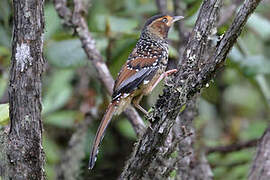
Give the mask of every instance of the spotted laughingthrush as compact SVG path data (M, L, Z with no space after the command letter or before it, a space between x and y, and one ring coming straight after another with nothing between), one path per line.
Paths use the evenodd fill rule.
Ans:
M139 103L143 96L149 94L163 78L177 71L176 69L166 71L168 60L168 44L167 39L169 30L175 21L182 20L183 16L157 15L148 19L143 27L141 35L135 47L129 56L126 62L122 67L115 82L113 92L112 99L100 124L94 140L89 162L89 169L92 169L96 161L99 145L104 135L106 128L114 114L119 114L132 102L134 106L147 115L147 111L142 108Z

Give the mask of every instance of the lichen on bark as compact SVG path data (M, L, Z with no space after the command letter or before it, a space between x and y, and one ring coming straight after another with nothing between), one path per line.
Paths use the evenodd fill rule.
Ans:
M155 163L158 152L160 147L164 146L167 137L172 127L175 123L175 120L181 109L190 99L200 92L213 77L218 69L223 66L228 53L236 41L242 30L249 16L255 9L261 0L246 0L241 7L235 17L232 24L222 38L216 45L213 52L209 54L205 54L207 39L212 36L213 24L217 16L217 13L220 2L219 0L204 0L202 4L198 18L192 32L188 43L182 57L181 65L177 74L174 78L171 79L169 86L164 89L163 94L157 101L152 117L150 119L155 122L152 125L152 129L148 128L135 147L130 159L127 162L125 168L120 177L120 179L142 179L150 176L149 171L151 164ZM163 133L158 133L161 128ZM200 38L198 38L198 32L200 32ZM187 52L189 52L189 56L187 56Z

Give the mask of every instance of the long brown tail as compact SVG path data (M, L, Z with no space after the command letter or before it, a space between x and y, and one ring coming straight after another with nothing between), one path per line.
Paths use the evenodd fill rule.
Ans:
M115 104L116 106L116 102L112 102L108 107L105 114L104 115L97 131L94 142L92 148L89 161L89 169L91 169L93 168L97 157L98 151L99 146L103 138L105 130L106 130L107 126L109 123L116 109Z

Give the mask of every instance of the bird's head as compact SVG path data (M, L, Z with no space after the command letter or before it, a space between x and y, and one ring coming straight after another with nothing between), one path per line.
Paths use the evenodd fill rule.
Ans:
M174 22L178 21L184 18L183 16L173 16L167 15L161 14L163 15L156 15L148 19L145 24L143 29L142 33L146 33L157 38L164 39L165 39L168 37L168 33Z

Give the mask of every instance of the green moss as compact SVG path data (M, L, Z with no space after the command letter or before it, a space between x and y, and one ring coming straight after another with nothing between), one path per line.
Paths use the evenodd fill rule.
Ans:
M170 177L173 178L176 176L176 170L174 170L170 172Z

